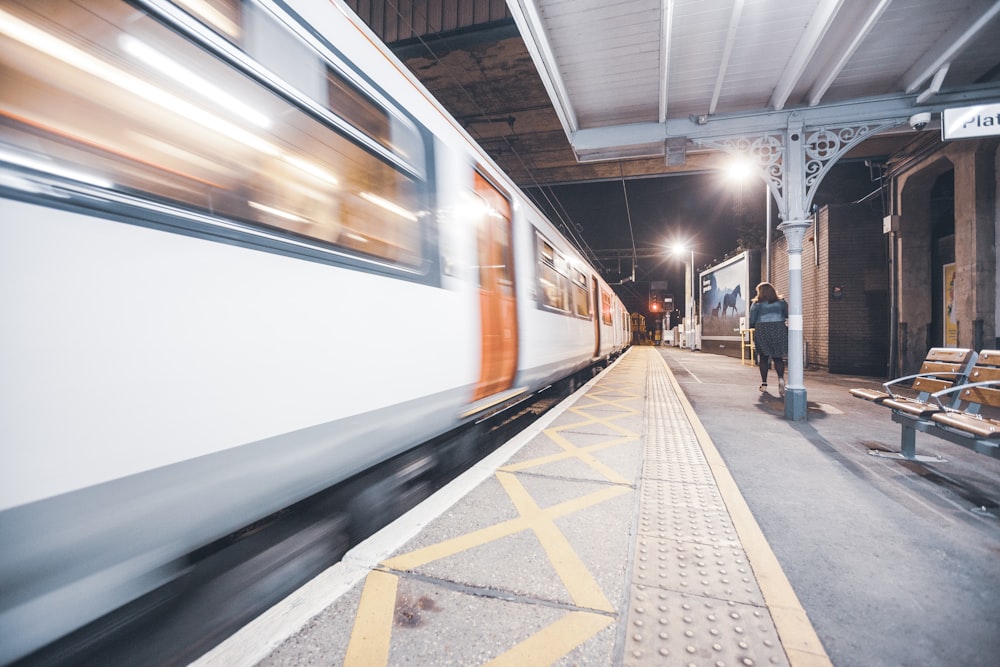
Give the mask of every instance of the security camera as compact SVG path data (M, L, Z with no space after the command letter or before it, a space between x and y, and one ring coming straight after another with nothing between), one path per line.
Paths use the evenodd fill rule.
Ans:
M923 130L931 121L931 113L927 112L913 114L909 119L909 124L912 129L919 131Z

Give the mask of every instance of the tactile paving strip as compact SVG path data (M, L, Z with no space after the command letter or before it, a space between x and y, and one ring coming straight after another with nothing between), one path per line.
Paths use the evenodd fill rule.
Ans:
M632 593L627 631L628 637L622 664L646 667L650 665L732 667L750 667L762 665L785 666L789 664L769 614L761 608L725 601L636 586Z
M636 554L635 580L653 587L764 607L765 602L742 549L731 547L716 547L688 542L640 537Z
M700 486L669 481L643 479L640 492L639 533L651 537L694 542L716 546L739 546L738 537L727 510L714 487Z
M646 448L640 492L639 523L623 657L623 665L703 665L715 667L789 664L772 619L705 456L681 404L667 380L666 370L653 364L648 373L646 417Z
M667 480L715 487L715 480L683 409L667 384L661 368L648 373L646 448L644 462L643 479Z

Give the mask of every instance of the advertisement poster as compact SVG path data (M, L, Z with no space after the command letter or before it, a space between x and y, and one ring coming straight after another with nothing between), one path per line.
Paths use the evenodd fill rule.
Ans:
M747 315L748 292L747 275L747 255L743 254L712 269L701 274L702 339L711 338L727 340L739 340L739 332L740 318Z
M944 333L943 347L958 347L958 330L955 311L955 263L950 263L943 266L943 291L944 325L943 329Z

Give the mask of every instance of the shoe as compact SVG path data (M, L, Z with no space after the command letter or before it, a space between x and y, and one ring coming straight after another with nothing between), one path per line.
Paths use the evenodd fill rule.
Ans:
M768 392L767 391L767 383L761 383L759 387L759 392L764 393Z
M785 382L783 379L779 379L779 383L778 388L779 396L784 397L786 392L785 389Z

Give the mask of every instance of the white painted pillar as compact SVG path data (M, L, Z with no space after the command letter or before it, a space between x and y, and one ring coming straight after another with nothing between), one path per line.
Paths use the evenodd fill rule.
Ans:
M788 299L788 375L784 405L786 419L803 422L807 417L807 394L804 382L803 307L802 294L802 254L804 234L812 223L805 210L806 202L804 128L800 120L789 123L785 144L785 167L783 172L787 214L784 221L778 226L783 232L787 240L789 290Z
M788 298L788 361L785 403L785 417L798 422L805 420L807 415L807 393L804 384L803 306L802 289L802 255L804 234L811 224L811 220L788 220L779 225L787 241L789 293Z

